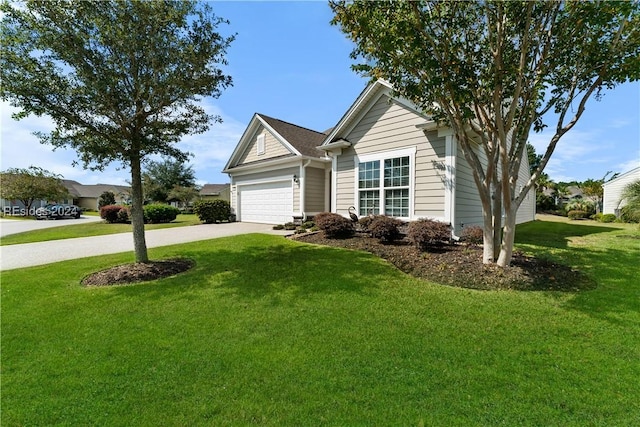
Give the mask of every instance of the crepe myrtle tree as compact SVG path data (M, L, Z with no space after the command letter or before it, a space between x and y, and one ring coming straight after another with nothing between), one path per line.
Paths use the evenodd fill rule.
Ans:
M152 154L184 160L189 156L174 145L185 135L205 132L212 122L220 121L220 117L208 115L198 101L205 96L217 98L233 81L219 67L226 64L225 53L235 36L224 37L217 28L226 21L214 14L209 4L192 1L144 1L120 0L100 1L28 0L24 2L3 2L0 6L2 12L0 74L2 81L0 97L21 110L13 118L20 119L32 114L49 116L56 125L50 134L38 134L42 143L75 149L84 167L100 170L112 162L119 163L131 172L131 214L136 262L148 262L144 230L141 163Z
M638 2L526 1L511 2L493 1L395 1L373 2L357 1L330 1L334 15L333 21L356 44L351 57L360 62L352 68L373 78L383 78L392 84L397 95L407 98L436 120L451 127L471 168L482 204L484 237L483 262L508 266L512 257L517 209L543 171L558 142L580 119L590 98L599 98L605 90L627 81L637 80L640 72L640 18ZM548 126L554 131L529 182L520 189L516 184L522 158L531 129L539 131Z

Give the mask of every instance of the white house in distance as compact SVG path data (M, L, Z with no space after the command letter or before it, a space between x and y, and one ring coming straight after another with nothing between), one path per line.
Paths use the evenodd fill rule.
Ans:
M352 206L360 217L371 214L384 214L406 220L429 218L451 223L458 234L464 225L482 225L481 202L469 167L451 129L438 125L407 100L393 97L391 85L381 80L368 85L334 127L324 132L318 132L260 114L254 115L223 170L231 178L231 206L239 221L271 223L283 223L328 211L347 216ZM535 196L531 191L518 211L517 223L535 220ZM518 183L523 186L529 178L529 165L524 152Z
M625 201L621 197L622 192L626 186L636 181L640 181L640 166L639 166L603 184L603 214L614 214L618 216L622 207L626 205Z

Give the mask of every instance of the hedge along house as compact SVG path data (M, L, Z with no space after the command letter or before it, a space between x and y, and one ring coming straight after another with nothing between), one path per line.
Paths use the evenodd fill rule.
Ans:
M451 130L438 125L408 101L392 96L392 88L386 82L378 81L367 86L334 128L325 134L310 131L309 140L319 138L319 148L325 155L310 150L318 159L284 153L280 159L270 157L265 161L256 161L253 155L260 152L260 135L265 135L263 141L271 140L276 151L278 138L270 138L268 128L257 125L255 115L224 171L231 175L232 208L239 211L239 221L271 222L270 211L282 212L285 220L290 221L296 216L313 216L325 201L323 210L347 216L350 208L354 207L359 216L383 214L410 221L425 217L451 223L458 234L464 225L482 225L482 210L479 196L471 171ZM288 176L291 181L290 199L282 198L282 206L274 207L273 198L266 197L254 208L250 220L242 214L242 185L263 187L268 179L281 179ZM522 204L518 212L517 223L535 220L535 198L531 193ZM526 154L524 153L518 183L523 186L530 177ZM287 164L286 173L281 169L269 169L272 164ZM297 170L284 161L291 161L299 162ZM285 204L294 215L287 217L284 213ZM310 200L314 201L311 209Z

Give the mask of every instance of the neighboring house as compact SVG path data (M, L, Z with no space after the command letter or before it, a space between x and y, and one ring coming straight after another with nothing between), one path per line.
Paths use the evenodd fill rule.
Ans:
M204 184L199 192L200 199L205 200L215 200L219 199L223 200L230 201L230 184Z
M621 195L625 187L633 182L640 180L640 166L639 166L603 184L603 214L614 214L619 217L620 213L620 209L626 205L625 200L623 200Z
M231 177L231 205L239 221L281 223L327 211L347 216L351 206L359 215L384 214L407 220L429 218L451 223L458 234L463 225L482 225L481 203L471 172L451 129L439 126L408 101L392 97L388 83L378 81L367 87L335 126L323 134L259 114L254 116L224 169ZM532 190L518 210L518 223L534 220L535 198ZM529 168L525 152L518 185L523 186L529 178Z
M84 209L94 210L98 210L98 202L100 197L104 192L109 191L115 195L116 204L126 204L130 203L130 187L125 186L104 184L85 185L73 180L62 179L62 183L69 190L70 200L62 201L65 203L74 204Z

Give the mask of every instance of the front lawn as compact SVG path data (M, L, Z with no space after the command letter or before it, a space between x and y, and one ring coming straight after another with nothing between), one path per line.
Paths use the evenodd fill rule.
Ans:
M553 292L477 291L433 284L415 279L369 253L305 244L275 236L250 235L151 249L152 258L189 257L196 262L194 269L176 277L129 286L85 288L78 283L90 272L133 261L133 254L118 254L2 272L2 425L350 425L532 425L601 425L634 426L640 423L640 291L638 262L640 233L636 227L537 222L520 226L517 238L521 249L578 267L598 284L595 290L577 293Z
M0 241L0 245L7 245L38 242L63 239L96 236L128 232L132 231L132 224L110 224L103 222L90 222L92 223L73 224L14 234L2 237ZM199 218L193 214L179 214L175 220L169 223L159 224L145 224L146 230L187 226L201 224Z

